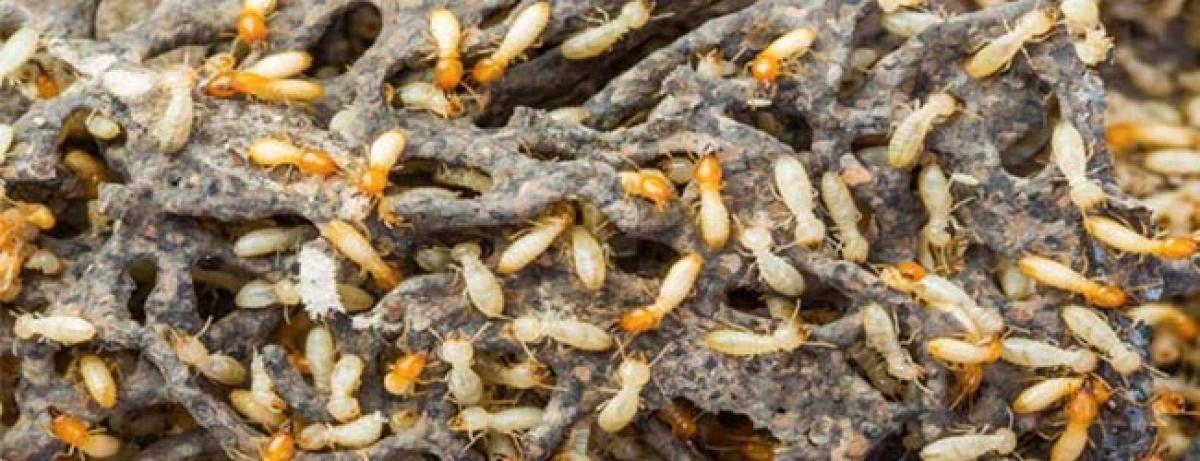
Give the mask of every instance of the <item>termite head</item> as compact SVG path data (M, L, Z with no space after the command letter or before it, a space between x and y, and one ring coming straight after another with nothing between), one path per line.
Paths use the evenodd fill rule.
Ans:
M1077 351L1076 357L1071 367L1077 373L1085 374L1095 370L1098 362L1098 356L1093 351L1082 349Z
M464 70L461 60L455 59L439 59L436 63L434 69L434 84L443 90L448 91L452 90L457 87L462 78Z
M207 96L221 98L227 98L232 97L238 93L235 88L234 79L234 73L227 71L217 74L209 79L202 92Z
M1154 254L1161 258L1166 259L1184 259L1189 257L1197 251L1196 242L1189 238L1183 237L1167 237L1156 249Z
M208 57L205 61L203 65L204 72L209 76L214 76L224 72L233 70L236 66L237 62L237 58L231 53L227 52L221 52ZM173 75L177 72L166 72L162 78L164 84L169 85L177 84L182 82L177 80L173 80L167 75ZM179 66L184 70L191 70L184 66ZM192 85L189 77L187 85ZM190 78L190 72L188 74Z
M481 84L489 84L498 80L502 77L506 67L490 58L483 58L474 65L472 72L472 79Z
M444 361L453 364L468 364L473 360L474 354L474 349L469 339L465 338L451 338L443 342L439 354Z
M1156 417L1160 415L1174 415L1182 413L1187 410L1187 404L1185 399L1180 393L1168 390L1159 390L1155 395L1151 404L1151 408Z
M90 435L86 423L72 415L64 413L54 407L49 407L48 412L52 416L51 425L51 432L58 438L72 445L78 445L87 440Z
M280 461L289 460L293 458L295 450L295 440L292 434L288 430L284 430L273 435L265 442L261 448L261 453L263 461Z
M1130 349L1124 349L1119 353L1115 354L1110 358L1110 362L1113 368L1119 373L1123 375L1129 375L1136 371L1141 365L1141 357L1137 352Z
M629 312L623 315L619 321L619 325L622 330L633 333L641 333L656 328L661 319L647 308L643 307Z
M957 108L957 102L949 93L940 92L929 96L926 104L932 112L941 117L947 117L953 114Z
M710 153L702 157L697 163L694 169L693 176L694 180L699 184L703 186L719 186L723 179L723 174L719 158L714 154Z
M651 376L650 366L642 359L634 357L622 361L618 367L616 373L617 379L625 386L641 387L646 385L649 381Z
M304 149L298 162L298 168L302 171L307 173L325 176L329 175L337 171L338 166L327 152L317 149Z
M35 333L32 323L34 319L32 314L25 313L16 318L13 327L13 331L14 335L23 340L28 340L32 338Z
M762 226L751 226L741 230L739 237L739 241L743 246L752 251L769 250L773 243L773 240L769 230Z
M478 432L487 428L490 424L490 414L482 408L477 406L474 406L463 409L448 422L450 429L454 431L465 432Z
M774 83L778 77L780 69L780 60L775 57L761 54L749 63L752 76L762 85L770 85Z
M515 339L520 342L527 343L537 342L543 336L544 332L543 324L538 318L531 316L523 316L512 321L506 328L507 332Z
M1113 285L1102 285L1091 291L1084 293L1085 297L1089 302L1098 306L1107 307L1119 307L1125 304L1127 300L1127 295L1121 288Z
M519 380L523 382L530 382L542 384L548 383L550 378L549 370L546 365L534 359L530 359L513 365L510 369L514 374L521 377Z
M382 194L388 183L388 171L381 169L368 169L361 174L357 184L360 191L367 195L374 196L378 196Z
M249 10L243 10L239 15L236 22L237 35L238 39L250 45L256 45L266 40L269 31L265 19L260 12Z
M897 264L896 268L900 276L905 280L911 283L919 282L925 277L926 273L925 269L917 263L910 261L905 261Z

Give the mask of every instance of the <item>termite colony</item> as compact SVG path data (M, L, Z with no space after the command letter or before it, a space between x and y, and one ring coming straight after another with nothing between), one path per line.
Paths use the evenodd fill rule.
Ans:
M1200 70L1183 52L1161 65L1156 52L1200 43L1200 35L1164 45L1147 43L1152 34L1200 24L1200 16L1180 2L1131 2L1154 11L1093 1L882 0L861 2L584 0L465 2L352 2L245 0L208 4L112 1L0 4L0 327L0 459L44 459L67 451L101 459L561 459L969 459L997 456L1060 460L1177 458L1200 430L1196 298L1200 285L1196 208L1200 202Z

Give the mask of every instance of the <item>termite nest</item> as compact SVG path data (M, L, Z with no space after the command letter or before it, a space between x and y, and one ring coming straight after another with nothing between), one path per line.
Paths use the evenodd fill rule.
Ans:
M1200 158L1200 78L1194 56L1200 11L1183 2L892 0L497 0L476 2L351 0L0 0L0 303L0 459L45 459L68 452L95 459L892 459L963 460L986 456L1119 460L1185 456L1197 426L1195 294L1200 291L1195 212Z

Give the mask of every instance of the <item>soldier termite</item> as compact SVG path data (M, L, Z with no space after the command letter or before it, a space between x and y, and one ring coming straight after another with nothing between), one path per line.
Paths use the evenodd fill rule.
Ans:
M940 92L929 95L924 105L908 114L896 127L889 140L887 152L888 164L895 168L908 169L913 167L924 148L924 142L927 135L936 123L952 115L957 109L957 101L949 93Z
M472 305L487 317L492 318L502 317L504 308L504 296L501 285L496 277L481 260L481 250L478 244L473 242L465 242L455 245L451 252L451 256L461 267L464 281L466 286L466 294Z
M261 425L269 429L275 429L287 422L287 416L281 412L275 411L264 405L254 397L253 392L242 389L235 389L229 393L230 404L238 413L249 419L253 422Z
M104 162L81 150L73 150L64 155L62 162L80 181L84 194L88 198L98 198L98 191L101 183L111 181L108 169Z
M1063 349L1043 342L1025 338L1007 338L1002 340L1003 346L1002 358L1006 361L1021 366L1032 368L1043 368L1064 367L1081 374L1089 373L1095 369L1098 359L1094 352L1084 349Z
M570 233L570 245L573 265L576 275L585 288L590 291L595 291L603 288L607 267L607 256L604 248L596 237L586 226L574 225Z
M518 12L497 49L489 57L479 60L472 69L472 79L484 85L492 83L501 78L512 61L521 55L535 43L548 24L551 7L549 2L542 1L532 4Z
M1063 308L1061 316L1068 329L1085 343L1103 352L1108 360L1116 371L1123 375L1129 375L1135 371L1141 366L1142 360L1137 351L1126 345L1109 325L1104 317L1094 310L1078 306L1068 306Z
M258 229L248 232L240 237L234 242L233 249L236 256L248 258L262 256L273 253L289 251L305 241L315 237L316 233L310 225L301 225L290 227L279 227L275 226Z
M492 413L479 406L470 406L463 409L448 422L448 426L454 431L465 432L473 435L485 432L494 432L509 435L513 435L533 428L542 423L543 412L541 408L527 406L508 408Z
M36 334L44 339L70 346L90 341L96 336L96 328L93 323L81 317L68 315L35 316L34 314L25 313L18 316L13 325L13 334L23 340L31 340Z
M931 27L945 22L944 18L934 12L914 10L901 10L882 15L880 22L881 26L888 32L895 35L906 38L912 37Z
M444 340L439 350L439 355L442 361L448 363L451 367L446 377L448 391L458 405L473 405L481 401L483 397L483 383L481 378L472 368L474 361L474 348L471 339L459 333Z
M626 196L634 195L642 197L653 202L658 210L662 211L668 203L676 197L676 192L671 182L662 171L655 169L642 169L632 172L622 172L618 173L619 182Z
M330 393L326 408L330 415L340 422L347 422L358 417L361 413L359 403L356 394L361 383L366 364L363 359L354 354L342 354L335 364L330 377Z
M1091 389L1085 388L1075 393L1063 410L1068 423L1051 450L1050 461L1072 461L1078 459L1082 455L1088 444L1088 428L1095 422L1099 415L1099 406L1107 401L1106 392L1101 395Z
M664 278L654 303L648 306L638 308L625 314L619 321L620 328L629 332L638 333L657 328L663 318L685 300L694 287L704 263L704 258L697 253L688 253L673 264Z
M1200 150L1182 149L1161 149L1147 154L1143 161L1143 166L1147 169L1156 173L1173 176L1200 174Z
M303 450L318 450L331 447L337 447L351 449L359 449L368 447L380 439L387 419L377 412L361 416L354 420L340 425L333 425L321 423L311 424L300 431L297 438L298 444Z
M90 457L101 458L113 457L119 451L121 443L117 438L107 434L97 433L93 430L89 429L87 423L75 416L62 412L51 406L48 411L52 417L50 431L53 436Z
M1004 34L988 42L967 61L964 67L968 75L977 79L989 77L1005 68L1026 43L1050 31L1054 24L1054 19L1052 11L1047 9L1035 9L1019 17L1013 28Z
M402 276L398 270L385 262L382 257L371 245L367 238L350 224L336 219L317 226L323 236L329 240L338 251L370 273L375 281L380 287L389 290L395 287L400 281Z
M313 386L321 395L328 395L331 390L331 380L335 362L336 352L332 334L328 328L322 325L318 325L310 329L306 336L304 347L304 357L313 380Z
M204 93L208 96L222 98L227 98L239 94L247 95L263 101L279 103L305 103L317 100L324 96L324 87L318 82L300 79L287 79L269 78L245 71L233 71L224 71L210 79L204 89Z
M437 87L446 91L454 90L461 81L464 72L459 50L462 35L460 22L453 12L445 8L437 7L430 10L429 21L430 35L435 45L437 61L434 68L434 82Z
M454 95L448 96L443 90L432 84L421 81L415 81L403 85L398 91L399 99L404 107L428 111L444 118L453 118L462 114L463 109L462 102Z
M1097 0L1066 0L1059 3L1059 8L1063 15L1069 30L1076 38L1073 44L1077 55L1086 65L1093 66L1103 61L1112 47L1112 40L1106 34L1103 25L1100 21L1099 7Z
M96 354L86 354L79 359L79 372L88 393L97 404L103 408L112 408L117 404L118 392L117 384L107 363Z
M1162 303L1153 303L1137 306L1126 311L1126 315L1135 320L1149 325L1157 330L1164 327L1172 331L1183 339L1189 341L1193 340L1200 331L1200 326L1191 316L1178 306Z
M863 307L862 312L863 327L867 346L881 355L887 364L887 370L890 375L900 380L909 381L920 379L925 373L924 369L915 363L901 345L892 317L878 304L873 302Z
M762 225L752 225L742 229L739 235L739 243L752 253L761 279L774 291L785 296L794 297L798 296L804 291L805 285L803 275L784 258L772 252L773 242L770 230Z
M744 331L724 329L719 329L708 332L704 338L704 344L710 349L725 354L739 356L748 356L793 351L806 343L810 327L799 323L791 318L780 323L776 330L769 335L765 335Z
M1008 455L1016 449L1017 441L1016 435L1011 429L1002 428L991 434L974 434L946 437L930 443L921 449L920 454L922 461L960 461L980 458L989 453L994 452L999 455Z
M287 141L273 138L260 138L253 141L247 149L248 158L255 164L271 167L282 165L293 165L303 173L323 176L327 176L337 171L338 167L330 154L320 149L314 148L301 148Z
M1105 139L1111 149L1116 152L1127 152L1132 150L1136 147L1151 148L1190 148L1200 140L1200 132L1190 127L1171 123L1144 121L1126 121L1116 123L1106 126Z
M166 93L167 100L161 116L155 123L153 130L153 135L158 147L162 152L170 154L177 152L184 147L190 137L194 116L192 93L192 88L195 82L194 70L185 66L175 66L168 69L161 74L160 81Z
M1108 246L1124 252L1138 254L1150 254L1163 259L1187 259L1197 252L1196 244L1192 239L1184 237L1168 237L1160 239L1154 239L1148 238L1116 221L1111 219L1097 216L1088 216L1083 219L1085 228L1091 236Z
M1065 265L1047 258L1036 256L1024 256L1017 262L1020 272L1038 283L1065 291L1082 295L1089 303L1102 307L1118 307L1126 303L1127 296L1121 288L1114 285L1105 285L1092 281Z
M642 358L625 358L616 369L615 378L621 387L611 399L601 404L597 419L597 423L600 428L609 433L618 432L630 423L636 414L640 403L640 392L651 379L651 367Z
M774 40L755 57L749 64L753 77L762 85L773 85L778 77L785 61L796 59L811 50L811 48L817 37L817 33L815 29L808 27L802 27L793 30Z
M548 367L535 359L531 358L509 365L492 360L480 360L475 364L481 377L490 384L499 385L515 389L530 389L542 387L550 387L549 383L550 375Z
M199 372L211 380L227 386L234 386L239 385L245 381L247 376L247 369L232 357L219 353L211 353L198 336L193 336L174 329L169 329L169 338L173 349L183 363L196 368Z
M290 426L283 428L271 436L260 448L260 455L263 461L291 461L295 453L295 439L290 430Z
M651 18L652 6L644 0L634 0L624 3L617 17L610 21L580 32L563 42L560 46L560 50L564 58L571 60L578 60L594 58L609 50L614 44L631 31L639 29L645 26Z
M933 274L927 274L921 266L911 262L902 262L895 267L885 269L880 276L881 280L893 288L912 293L925 302L926 306L945 312L955 317L968 333L969 338L973 340L994 337L1004 329L1004 319L997 309L981 307L960 287L952 281Z
M693 173L693 179L700 192L700 210L697 217L702 239L708 248L713 249L723 248L730 234L730 223L729 212L721 197L721 190L723 183L723 174L719 158L714 153L703 156L697 163Z
M547 337L555 341L577 349L588 351L602 351L613 347L613 339L603 328L581 321L569 319L559 319L549 315L528 314L515 319L505 327L505 333L521 343L536 343Z
M266 19L275 9L277 0L243 0L241 11L238 16L236 22L237 38L248 45L253 46L262 44L266 39L269 33L269 29L266 23Z
M391 366L384 378L384 388L389 394L401 396L415 394L415 388L428 361L427 356L424 352L417 352L403 355L397 358Z
M367 150L367 168L360 176L357 182L358 189L365 194L372 196L380 196L388 184L388 176L404 152L407 141L407 133L400 129L392 129L382 134L374 140Z
M498 272L505 275L516 273L535 260L548 249L559 236L573 225L575 214L572 206L564 204L560 204L553 207L536 223L534 227L516 239L503 251L497 264Z
M1078 207L1085 210L1090 210L1104 201L1105 197L1104 191L1095 181L1088 178L1086 174L1087 158L1087 151L1080 133L1069 120L1062 119L1056 125L1053 131L1051 142L1052 153L1051 158L1067 180L1070 191L1070 197L1073 203Z
M838 173L831 171L826 171L822 176L820 184L822 199L831 218L837 227L842 246L841 251L843 259L853 262L860 263L865 261L868 255L869 243L858 228L858 221L863 217L846 184Z
M798 245L809 247L815 247L822 243L825 237L825 223L814 214L815 201L815 191L809 178L808 173L801 161L793 155L781 155L775 160L774 171L774 178L776 187L782 200L796 219L795 240Z
M34 29L30 27L23 27L12 33L0 48L0 85L13 77L14 73L33 57L40 43L40 34Z

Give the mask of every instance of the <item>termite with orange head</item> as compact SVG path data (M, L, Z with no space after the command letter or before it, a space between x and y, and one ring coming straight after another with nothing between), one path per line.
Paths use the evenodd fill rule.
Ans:
M806 343L810 327L791 319L782 321L773 333L765 335L746 331L726 329L719 329L708 332L704 338L704 343L709 349L725 354L737 356L750 356L793 351Z
M325 89L319 82L299 79L288 79L270 78L245 71L227 71L213 77L204 88L204 93L208 96L222 98L227 98L239 94L247 95L263 101L279 103L305 103L317 100L324 96Z
M106 458L114 456L119 450L121 444L119 439L107 434L96 433L88 427L87 423L72 415L62 412L51 406L48 411L51 417L50 433L56 438L75 448L79 449L82 453L95 458Z
M177 152L182 149L190 137L194 116L194 103L192 99L192 89L195 82L195 71L189 67L181 65L168 68L161 74L159 79L168 99L161 115L154 125L152 134L157 146L162 152L170 154Z
M791 297L799 296L805 290L805 281L802 274L784 258L772 252L773 242L770 230L765 225L755 224L742 229L739 235L739 243L752 253L761 279L773 290L780 294Z
M290 427L285 427L271 436L268 440L264 442L260 448L260 454L262 461L291 461L295 453L295 439L291 432Z
M505 333L521 343L536 343L547 337L555 341L577 349L588 351L602 351L611 348L613 344L612 338L604 329L592 324L572 319L562 319L546 314L526 314L514 320L505 327Z
M1088 428L1098 419L1100 405L1106 402L1107 398L1092 389L1086 387L1075 393L1064 409L1067 423L1065 428L1051 449L1050 461L1074 461L1081 457L1088 444Z
M1105 139L1111 149L1118 153L1132 151L1135 147L1152 148L1189 148L1200 142L1200 132L1193 128L1182 125L1170 123L1145 121L1123 121L1106 126Z
M329 153L317 148L302 148L284 140L272 138L260 138L252 141L247 150L247 154L250 161L258 165L272 167L283 165L294 165L301 173L323 176L327 176L337 171L338 166Z
M1096 354L1089 350L1083 349L1063 349L1043 342L1025 338L1007 338L1002 341L1003 347L1002 357L1005 361L1028 368L1049 368L1062 367L1071 369L1073 372L1082 374L1089 373L1095 369L1098 361Z
M676 192L671 181L662 171L655 169L640 169L636 171L628 171L618 173L619 182L626 196L640 196L654 203L658 210L662 211L670 201L676 197Z
M472 77L476 82L486 85L492 83L501 78L511 62L521 55L536 42L548 24L551 8L550 2L542 1L532 4L518 12L497 49L492 55L477 62L472 70Z
M630 0L623 5L617 17L611 21L592 27L580 32L563 42L560 46L560 50L564 58L571 60L580 60L594 58L612 48L614 44L631 31L644 27L650 20L653 6L644 0Z
M118 397L118 387L108 364L96 354L86 354L79 359L79 372L85 387L92 399L103 408L112 408L116 405Z
M237 38L248 45L255 46L262 44L266 39L269 33L269 29L266 23L266 18L276 9L276 0L243 0L241 11L238 16L236 22Z
M550 374L546 365L533 358L529 358L521 362L509 365L490 360L482 360L475 364L482 379L489 384L499 385L514 389L529 389L550 387Z
M886 268L880 275L881 281L893 288L912 293L925 302L926 306L948 313L957 319L967 332L970 339L983 339L995 337L1004 330L1004 318L996 308L982 308L959 286L953 282L935 274L929 274L918 264L911 262L903 262L892 268Z
M380 196L388 184L388 176L399 160L405 149L407 142L407 132L401 129L392 129L382 134L374 140L368 149L367 158L367 168L360 176L357 182L358 189L365 194L375 197Z
M550 208L543 217L538 220L534 227L516 239L501 253L497 268L499 273L505 275L516 273L531 263L544 253L560 235L573 225L575 216L574 208L570 204L560 203Z
M700 209L697 217L702 239L707 247L711 249L719 249L723 247L730 234L730 221L729 212L723 201L720 191L723 185L723 173L719 158L713 152L702 157L697 163L693 172L693 180L699 189L700 201Z
M816 29L809 27L801 27L792 30L768 44L749 64L753 76L761 85L774 85L785 62L798 58L810 51L817 37Z
M623 315L619 322L620 328L625 331L638 333L657 328L665 316L681 304L691 292L695 285L704 264L704 258L699 253L688 253L673 264L664 278L660 287L658 295L653 304L635 309Z
M348 422L358 417L361 413L359 403L356 394L361 383L366 364L363 359L354 354L342 354L332 369L330 377L330 396L325 408L338 422Z
M349 223L336 219L317 226L323 236L329 240L338 251L370 273L375 281L380 287L389 290L395 287L400 281L402 277L399 271L384 261L381 256L371 245L368 239Z
M455 118L463 113L463 107L461 100L455 95L448 96L443 90L432 84L421 81L415 81L403 85L399 90L399 99L404 107L420 110L426 110L444 118Z
M481 260L481 250L478 244L473 242L464 242L455 245L451 252L451 256L460 265L465 285L466 296L475 307L487 317L492 318L502 317L504 308L504 295L499 280Z
M570 233L570 244L573 267L578 278L585 288L590 291L595 291L602 288L605 280L608 262L607 257L607 252L595 235L587 227L580 225L574 225Z
M1104 201L1106 196L1103 190L1097 182L1087 177L1087 149L1079 132L1069 120L1061 119L1054 128L1051 140L1051 159L1067 179L1070 198L1075 205L1084 210L1090 210Z
M430 10L429 21L430 35L435 45L437 61L434 68L434 82L437 87L446 91L454 90L461 81L463 74L463 65L461 61L459 48L462 38L461 25L455 14L448 9L441 7L436 7Z
M1150 96L1160 98L1170 96L1175 90L1175 84L1170 74L1158 66L1141 60L1132 47L1128 45L1117 46L1113 54L1113 61L1116 66L1123 71L1132 83L1143 92Z
M483 382L481 378L472 368L474 361L474 349L471 338L461 334L456 334L444 340L439 350L439 357L451 367L446 376L447 388L449 393L458 405L473 405L481 401L483 397Z
M619 431L628 425L636 415L639 406L641 390L648 384L651 378L651 367L643 358L633 357L624 359L616 369L615 377L620 387L615 396L601 404L597 419L598 426L606 432L611 434Z
M862 320L866 345L883 357L887 365L887 370L890 375L897 379L905 381L911 381L919 379L924 375L925 371L922 367L914 363L911 357L901 344L892 318L883 307L876 303L872 302L862 308Z
M820 186L822 199L831 218L837 227L841 245L842 258L852 262L860 263L866 260L869 250L869 243L858 228L858 223L862 216L846 183L837 172L827 171L822 175Z
M1171 176L1200 175L1200 150L1190 149L1162 149L1148 153L1143 160L1143 166L1147 169L1158 174Z
M1022 390L1012 402L1012 408L1015 413L1022 414L1040 412L1054 405L1083 388L1087 378L1079 377L1064 377L1062 378L1051 378L1040 381Z
M991 434L974 434L946 437L930 443L923 447L920 452L921 461L953 461L974 460L993 452L999 455L1008 455L1016 449L1017 443L1017 436L1011 429L1002 428Z
M333 371L335 364L336 351L332 334L326 325L317 325L310 329L305 338L304 351L304 358L313 379L313 387L320 393L327 396L331 391L331 383Z
M1032 255L1023 257L1017 262L1020 272L1038 283L1065 291L1082 295L1089 303L1102 307L1118 307L1124 305L1127 299L1125 292L1119 287L1112 285L1104 285L1091 280L1067 266L1047 258Z
M300 431L297 438L298 445L305 450L318 450L335 447L350 449L360 449L368 447L380 439L387 419L378 413L371 413L340 425L333 425L321 423L311 424Z
M428 361L427 355L423 352L403 354L395 360L384 377L384 387L387 392L393 395L402 396L413 395L421 375Z
M815 200L815 191L809 178L808 173L803 164L799 159L791 155L780 155L776 160L774 166L774 176L775 184L781 198L796 220L795 239L797 244L811 248L820 245L825 237L825 223L814 214Z
M1172 416L1184 414L1191 414L1188 410L1188 403L1183 395L1177 392L1166 390L1155 390L1150 406L1151 420L1153 425L1161 428L1170 424L1168 416Z
M1053 28L1055 18L1052 10L1037 8L1021 16L1011 30L987 43L972 56L966 63L964 67L968 75L977 79L986 78L1004 69L1027 42L1047 33Z
M31 27L22 27L10 35L0 48L0 87L6 81L12 78L17 71L33 57L40 43L40 33Z
M85 197L96 199L101 182L110 182L110 176L106 163L81 150L73 150L64 155L62 162L80 181Z
M981 344L953 338L937 338L927 341L925 345L927 353L937 360L951 364L969 366L993 363L1001 358L1003 351L1003 346L999 338L992 338Z
M1098 216L1088 216L1084 218L1084 227L1092 237L1110 247L1128 253L1153 255L1163 259L1187 259L1197 252L1197 245L1191 238L1181 237L1169 237L1158 239L1150 239L1114 220Z
M1186 341L1194 340L1200 331L1200 326L1191 316L1178 306L1164 303L1151 303L1138 306L1126 311L1126 315L1135 320L1146 324L1156 329L1161 327L1169 329Z
M925 138L935 124L953 114L957 109L957 101L949 93L939 92L928 96L925 104L908 114L896 127L889 140L887 151L887 160L889 165L895 168L909 169L914 166L924 148Z
M448 422L448 426L452 431L466 432L470 434L478 434L484 432L492 432L511 435L534 428L543 422L543 409L529 406L507 408L493 413L479 406L470 406L463 409Z
M1107 356L1106 358L1117 372L1123 375L1128 375L1136 371L1142 365L1142 360L1137 351L1125 344L1110 326L1105 318L1095 310L1079 306L1068 306L1063 308L1061 315L1066 326L1074 335L1090 346L1099 350Z
M68 315L58 315L38 316L28 313L18 315L13 326L13 334L23 340L30 340L36 335L46 340L57 342L66 346L71 346L90 341L95 338L97 330L93 323L81 317Z

